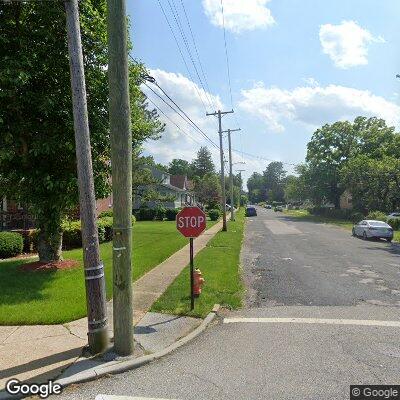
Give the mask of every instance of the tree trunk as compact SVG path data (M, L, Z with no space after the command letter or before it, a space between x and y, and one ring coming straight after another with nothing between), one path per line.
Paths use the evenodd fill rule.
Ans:
M58 261L62 260L62 231L60 227L55 228L51 229L48 225L44 224L39 226L40 228L40 232L38 238L38 247L39 261L48 263L49 262Z

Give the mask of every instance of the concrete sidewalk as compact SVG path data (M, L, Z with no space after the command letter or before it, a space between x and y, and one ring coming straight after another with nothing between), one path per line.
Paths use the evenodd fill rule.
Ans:
M56 377L69 365L76 361L81 356L83 348L87 343L87 319L83 318L72 322L60 325L12 326L0 326L0 391L4 389L6 381L13 377L23 381L43 382ZM135 355L139 356L159 350L161 346L167 346L197 327L201 321L191 318L165 317L152 313L147 313L151 306L164 292L189 262L189 244L181 249L149 272L134 283L133 288L134 293L133 300L135 332L135 339L137 343ZM195 240L195 255L204 248L212 237L222 228L221 220ZM108 313L110 325L110 337L112 337L112 302L108 302ZM149 332L155 332L154 339L149 338ZM159 326L156 330L151 327L155 325Z

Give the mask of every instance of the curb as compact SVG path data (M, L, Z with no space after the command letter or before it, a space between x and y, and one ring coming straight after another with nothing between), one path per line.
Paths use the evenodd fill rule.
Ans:
M215 318L221 306L217 303L199 326L186 336L177 341L171 345L160 351L153 354L140 357L134 359L130 358L126 358L119 360L106 363L102 366L98 366L79 373L73 376L59 379L54 382L61 384L63 388L72 384L87 382L109 374L115 374L138 368L162 357L174 351L195 338L204 331L207 327Z

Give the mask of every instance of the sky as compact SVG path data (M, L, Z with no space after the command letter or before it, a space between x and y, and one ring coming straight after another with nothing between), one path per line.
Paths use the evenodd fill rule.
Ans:
M282 161L289 174L294 171L294 165L304 161L307 144L315 130L322 125L340 120L352 120L359 115L380 117L400 129L400 80L395 77L400 71L398 47L400 43L398 24L400 13L400 0L337 0L333 2L322 0L222 0L224 19L221 10L221 0L127 0L127 10L131 21L130 34L133 45L132 56L145 64L159 85L187 114L212 141L219 145L217 117L205 116L206 112L234 110L234 114L226 114L222 120L222 130L241 128L240 132L232 133L232 139L234 170L244 169L243 175L246 180L254 171L262 172L270 161ZM145 143L145 154L153 155L156 161L167 164L174 158L193 159L201 145L208 145L219 170L219 151L194 128L184 121L144 85L145 94L167 115L160 114L167 127L161 139ZM224 22L229 64L226 59L223 23ZM224 137L224 153L227 160L227 141ZM149 84L162 97L166 99L155 85Z

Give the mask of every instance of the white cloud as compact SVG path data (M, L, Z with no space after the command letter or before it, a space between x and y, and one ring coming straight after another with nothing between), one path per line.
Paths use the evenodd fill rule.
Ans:
M259 85L251 89L242 91L243 98L239 104L240 108L262 119L269 129L279 132L284 130L284 121L300 122L313 128L340 120L351 120L360 115L365 116L375 116L385 119L388 125L400 126L400 107L389 101L366 90L361 90L343 86L331 85L325 87L319 86L298 87L292 90L286 90L275 87L267 88Z
M236 33L239 33L246 30L253 30L259 28L267 27L273 25L275 22L270 10L265 6L270 0L224 0L223 2L225 22L226 29ZM223 25L223 19L221 9L221 0L203 0L203 7L206 14L212 24L222 28Z
M213 154L214 161L218 166L219 155L218 151L197 131L193 128L173 111L145 86L141 87L145 93L165 114L188 134L182 132L166 117L160 113L160 119L166 124L166 128L160 140L147 142L145 146L145 150L155 157L156 161L167 164L174 158L181 158L190 161L195 157L200 146L207 146ZM214 142L218 144L218 140L217 131L218 127L216 118L206 117L203 102L207 105L207 97L219 108L224 108L218 96L207 93L196 84L182 75L157 69L149 71L151 74L165 91L187 114ZM166 97L158 90L155 85L150 86L167 101ZM148 103L150 107L153 107L152 103Z
M342 21L339 25L326 24L320 26L319 37L322 47L323 52L331 58L336 67L344 69L360 65L364 65L368 64L368 45L373 42L382 43L386 41L381 37L375 37L367 30L361 27L355 21Z

